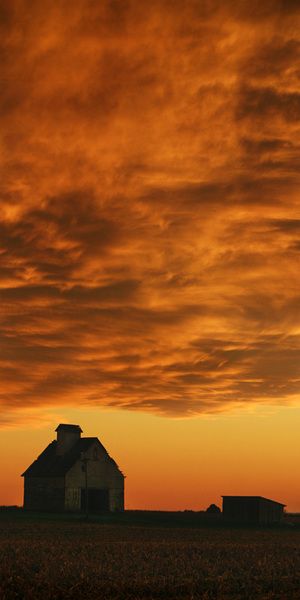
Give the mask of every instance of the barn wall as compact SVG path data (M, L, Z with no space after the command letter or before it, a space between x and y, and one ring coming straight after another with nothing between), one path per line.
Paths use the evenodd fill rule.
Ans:
M99 444L96 441L85 454L88 460L87 465L87 472L88 488L103 489L109 489L109 508L111 511L124 510L124 479L122 475L115 465L111 462ZM81 489L85 489L85 473L83 469L83 464L80 460L76 462L66 475L66 483L65 508L69 510L80 510L81 494Z
M24 508L32 510L53 510L55 511L64 509L65 494L64 493L64 478L62 477L53 478L33 477L24 477Z
M234 498L223 498L223 515L227 520L252 525L266 525L279 522L281 521L283 514L283 506L267 499L255 497L248 497L240 498L238 497Z
M249 498L239 499L241 498L223 498L223 514L226 519L230 521L237 521L235 522L254 524L259 522L259 507L257 499Z
M284 507L278 504L269 501L262 498L260 502L259 521L262 524L269 524L276 523L280 522L283 516L283 509Z
M80 510L81 497L80 488L75 486L75 487L68 486L66 482L65 497L65 509L71 511L75 510Z

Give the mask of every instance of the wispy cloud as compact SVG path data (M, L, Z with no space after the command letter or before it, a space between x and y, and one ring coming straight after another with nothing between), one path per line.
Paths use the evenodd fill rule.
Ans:
M2 156L0 245L1 309L1 406L11 415L20 410L61 405L114 406L173 415L189 415L226 410L249 403L287 403L299 399L300 384L299 195L299 38L300 13L297 1L253 2L179 2L160 0L147 4L135 1L69 2L8 1L3 3L1 27L2 78L5 83L0 109L4 151Z

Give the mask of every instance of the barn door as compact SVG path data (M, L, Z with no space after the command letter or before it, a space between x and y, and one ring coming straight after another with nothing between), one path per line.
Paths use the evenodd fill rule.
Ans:
M94 512L105 511L109 511L109 489L102 489L88 488L88 507L89 511ZM81 488L81 510L86 511L86 492L85 488Z

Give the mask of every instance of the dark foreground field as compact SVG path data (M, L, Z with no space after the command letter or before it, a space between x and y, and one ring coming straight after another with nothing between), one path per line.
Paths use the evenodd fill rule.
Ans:
M172 599L253 600L300 599L300 529L253 530L210 527L174 527L109 524L33 516L24 517L0 514L0 600L25 599L99 599L103 600Z

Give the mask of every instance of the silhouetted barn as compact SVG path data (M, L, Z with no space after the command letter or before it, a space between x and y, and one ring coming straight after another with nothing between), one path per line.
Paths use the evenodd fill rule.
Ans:
M252 525L263 525L279 523L282 519L285 505L281 503L258 496L222 496L223 500L223 517L228 521L242 523Z
M24 508L35 510L50 510L59 511L66 510L75 511L86 510L86 495L88 499L88 510L93 511L107 510L111 511L124 510L124 476L97 437L81 437L82 429L77 425L61 424L56 428L57 440L51 442L23 474L24 480Z

